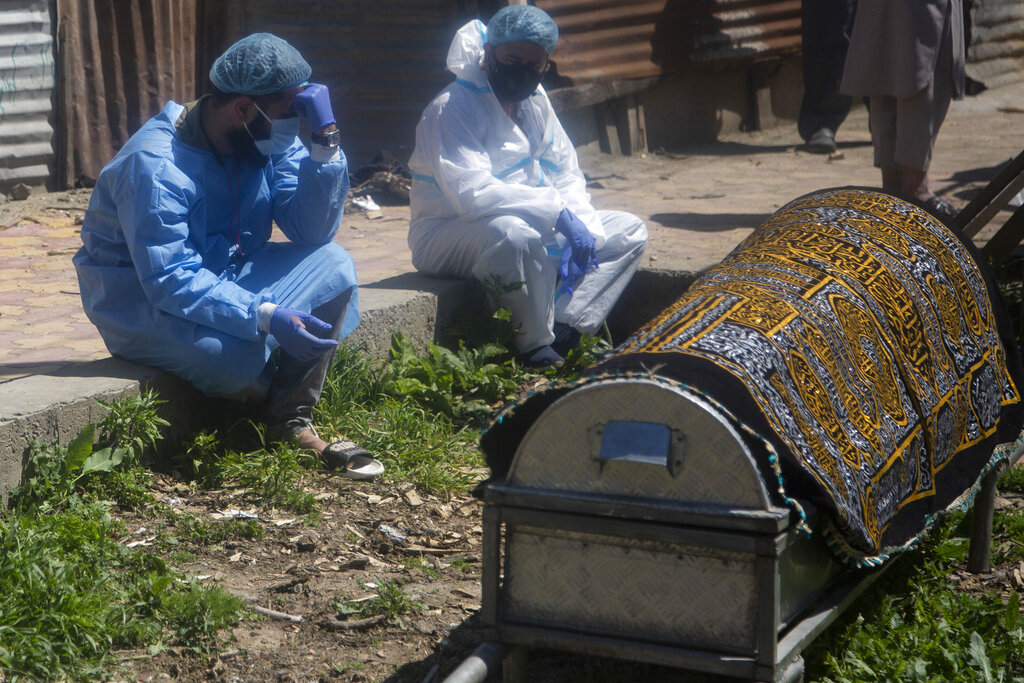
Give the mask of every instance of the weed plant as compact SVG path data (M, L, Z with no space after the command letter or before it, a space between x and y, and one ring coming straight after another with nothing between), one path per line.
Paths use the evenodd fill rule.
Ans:
M338 599L332 600L332 607L340 617L361 619L383 615L389 620L393 620L401 615L420 611L424 609L423 604L410 598L403 588L403 583L399 580L388 581L377 578L373 586L377 594L373 599L356 602ZM365 590L372 587L359 581L359 586Z
M244 453L229 451L218 461L220 472L217 478L225 482L236 483L251 490L251 496L263 505L304 513L312 512L317 504L312 494L302 489L310 470L316 467L318 460L316 456L289 443L266 444L256 450ZM262 428L254 425L254 429L264 441Z
M456 427L449 415L428 410L412 396L388 393L383 376L389 372L386 368L376 369L365 355L350 347L341 347L338 353L333 368L326 381L322 399L313 412L317 423L329 430L358 442L386 464L388 477L395 480L412 480L422 491L444 496L464 488L469 480L466 470L483 464L475 444L479 434L469 426Z
M146 485L151 474L143 465L168 423L158 415L159 399L148 391L105 404L109 412L98 425L88 425L67 447L33 442L27 450L22 485L10 495L10 508L0 512L0 678L7 680L90 680L106 676L117 650L146 648L153 654L173 643L201 654L211 653L246 611L241 601L218 588L204 586L177 573L158 557L118 542L128 531L108 514L112 504L165 516L157 547L184 562L191 554L179 545L206 546L261 536L263 527L251 520L203 521L155 503ZM390 358L378 367L356 349L341 348L314 416L319 427L355 439L388 464L388 478L412 481L423 491L444 496L464 489L474 480L469 471L483 464L476 445L480 427L495 410L535 377L515 363L507 312L497 311L491 331L504 341L472 345L462 339L454 350L431 345L424 356L417 355L404 337L395 334ZM216 431L197 433L172 462L200 487L242 486L257 503L307 514L311 525L319 519L316 502L303 486L317 458L291 445L268 443L256 428L256 448L229 449ZM375 599L362 604L338 601L339 611L356 610L360 616L386 615L389 620L423 608L395 581L377 581ZM601 342L586 336L583 350L571 355L563 373L578 372ZM429 577L437 571L423 566Z
M148 648L153 653L171 643L205 654L217 648L223 630L231 628L245 612L243 602L215 587L209 588L184 580L158 557L130 549L115 539L124 537L127 530L108 513L111 492L122 496L124 502L142 503L144 497L127 500L143 489L139 462L145 450L155 445L165 422L151 409L157 404L153 393L109 403L108 420L100 423L100 444L93 444L97 426L89 425L66 447L34 443L27 449L24 482L10 494L8 509L0 511L0 678L7 680L94 680L102 677L118 648Z
M477 448L479 430L501 406L518 395L522 387L540 377L518 364L511 346L492 341L469 345L472 335L456 340L456 350L430 344L425 354L418 354L402 333L394 333L388 359L378 367L354 347L341 347L314 414L317 423L362 445L387 465L387 478L414 482L423 492L444 496L463 490L475 480L468 472L484 464ZM601 338L584 335L579 348L571 352L562 368L546 371L543 376L557 380L574 377L610 345ZM511 345L507 310L498 309L487 328L492 340L498 338Z
M242 540L256 540L264 538L264 530L257 520L232 518L217 520L205 520L171 510L167 516L168 522L174 526L174 533L166 532L160 538L160 544L166 547L176 546L180 543L187 543L197 546L215 546L227 541Z
M139 465L147 449L155 449L158 440L162 438L161 430L170 424L158 415L157 409L164 401L159 400L155 391L151 389L146 389L136 396L123 397L113 402L97 401L109 410L99 423L100 441L115 449L123 449L128 465Z
M951 517L925 541L922 548L896 560L884 576L822 636L806 650L809 680L825 683L849 683L865 681L902 681L946 683L984 681L1020 681L1024 668L1024 622L1020 615L1020 601L1015 591L1005 600L996 592L978 595L955 589L948 577L950 560L965 560L968 544L960 534L965 516L958 514Z

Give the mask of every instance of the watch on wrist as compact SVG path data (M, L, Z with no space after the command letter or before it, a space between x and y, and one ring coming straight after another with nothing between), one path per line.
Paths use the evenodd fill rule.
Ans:
M325 133L312 135L312 142L325 147L336 147L340 146L340 132L336 129Z

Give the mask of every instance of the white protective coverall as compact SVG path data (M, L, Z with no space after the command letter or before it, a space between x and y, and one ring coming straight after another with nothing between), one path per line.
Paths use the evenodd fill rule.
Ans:
M416 144L409 165L413 173L411 196L411 224L408 239L415 268L429 274L486 280L495 276L502 284L524 283L522 288L499 299L498 304L510 308L513 325L520 325L519 349L526 352L554 341L553 321L565 323L581 332L595 334L634 273L646 246L647 230L640 218L624 212L594 210L573 147L542 88L519 104L518 121L511 119L490 89L483 66L485 25L476 19L459 29L448 52L447 67L457 78L425 108L416 130ZM559 256L567 241L554 228L559 212L568 206L594 235L599 268L585 275L572 292L557 296Z

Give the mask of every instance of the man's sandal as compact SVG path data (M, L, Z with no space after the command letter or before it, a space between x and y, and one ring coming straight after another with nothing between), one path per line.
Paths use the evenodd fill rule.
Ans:
M384 466L367 451L352 441L342 440L332 441L323 451L321 457L329 468L339 470L341 476L356 480L372 480L384 472Z

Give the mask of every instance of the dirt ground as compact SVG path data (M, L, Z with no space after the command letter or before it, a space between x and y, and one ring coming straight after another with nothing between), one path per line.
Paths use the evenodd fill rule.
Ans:
M144 652L119 652L123 667L117 676L139 681L354 681L441 681L480 644L477 614L480 608L481 502L468 496L444 500L417 493L407 485L368 484L320 474L307 489L319 499L323 511L314 527L293 513L258 509L245 502L245 490L195 491L169 474L155 474L150 489L161 504L208 523L225 519L252 520L265 534L258 540L231 540L207 546L181 540L172 551L158 545L159 518L149 513L116 513L130 529L123 543L169 557L173 566L207 584L214 583L251 603L301 621L270 617L242 621L212 659L172 649L153 657ZM679 670L549 652L533 652L530 659L530 679L541 683L599 681L681 681ZM361 603L373 598L382 582L401 584L412 611L387 620L359 622L338 614L337 602ZM969 575L962 564L951 568L949 582L963 590L978 592L997 590L1004 595L1024 589L1024 562L994 567L987 574ZM1024 498L1012 494L998 498L998 508L1024 508ZM172 537L176 527L170 525L159 532ZM174 557L188 558L175 564Z
M230 540L207 546L182 541L169 556L191 558L175 567L207 583L214 583L254 605L284 613L302 622L271 618L241 622L218 656L208 661L173 650L152 658L140 653L124 653L127 676L141 680L299 681L322 680L358 681L405 680L423 681L428 674L447 671L481 642L474 626L480 603L479 577L481 536L480 502L466 497L447 501L382 484L365 484L323 474L309 489L320 502L322 512L316 526L306 525L298 514L256 509L239 489L198 493L169 475L156 474L151 487L160 502L179 512L208 522L232 518L251 520L264 531L262 539ZM380 582L400 582L413 610L389 620L353 628L348 621L340 621L332 602L363 601L375 597ZM132 537L124 542L146 548L159 542L152 514L122 515ZM174 526L168 526L162 533L174 536Z

